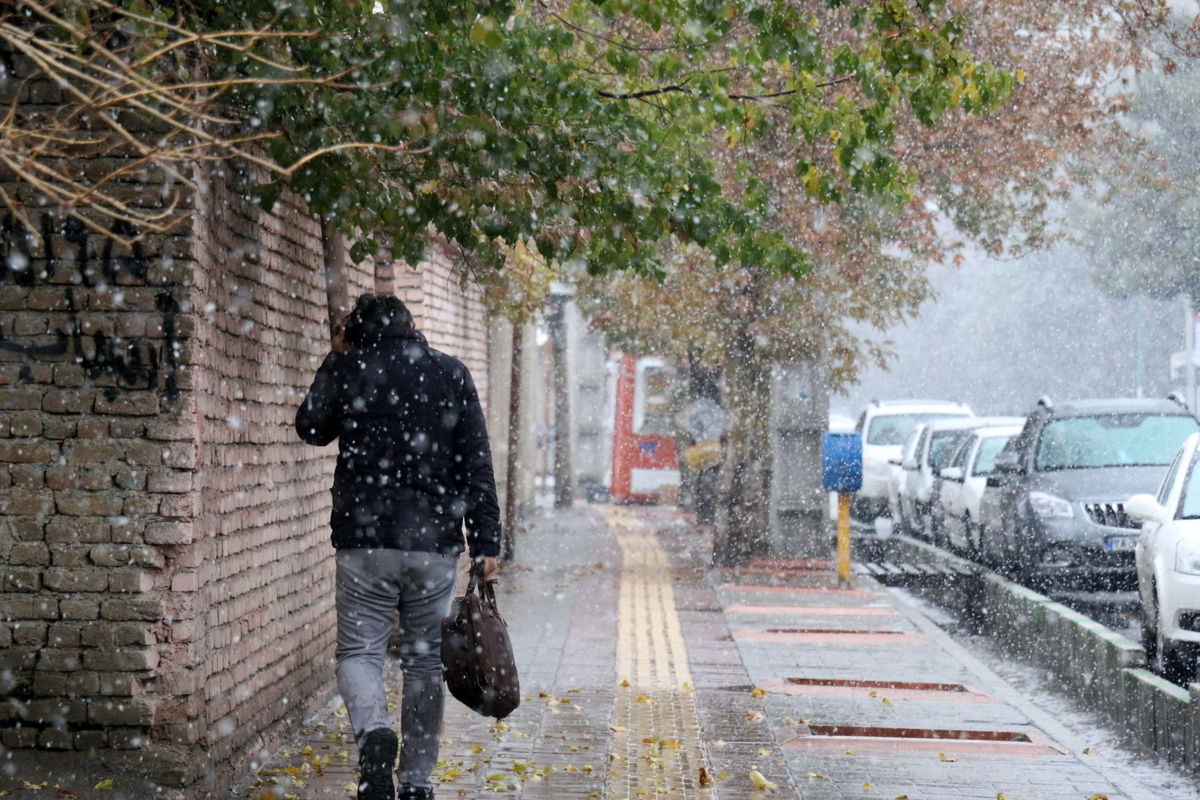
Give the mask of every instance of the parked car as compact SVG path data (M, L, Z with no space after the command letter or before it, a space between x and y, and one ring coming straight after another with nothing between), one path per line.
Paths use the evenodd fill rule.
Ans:
M1081 400L1057 405L1043 397L1018 435L1012 437L996 458L992 474L987 479L996 518L986 519L981 546L987 560L1007 566L1019 580L1038 587L1131 588L1135 582L1134 549L1140 523L1126 515L1123 501L1135 494L1155 491L1182 442L1200 426L1188 409L1170 400L1136 399Z
M936 420L927 423L918 438L912 455L901 463L904 473L899 492L899 503L908 530L916 535L932 539L934 535L932 512L935 480L963 440L969 435L972 429L986 423L985 418L971 417L962 417Z
M1200 470L1196 469L1200 434L1193 434L1183 443L1156 495L1139 494L1129 498L1124 506L1127 516L1142 523L1135 552L1138 589L1142 604L1142 640L1149 661L1168 679L1183 683L1197 678L1197 659L1200 654Z
M872 400L859 418L855 428L863 435L863 486L855 496L852 508L854 520L870 523L877 517L888 515L888 486L892 469L889 459L899 458L902 445L914 428L921 423L947 417L966 417L974 415L967 405L944 400L914 400L884 401Z
M941 473L942 480L934 512L945 540L951 548L973 556L978 552L980 537L980 507L988 476L992 474L995 459L1008 440L1021 431L1021 419L1017 424L980 427L970 432Z
M893 522L895 532L912 535L915 531L913 524L905 517L903 507L900 501L900 493L904 484L906 473L903 467L904 462L915 458L916 448L928 423L921 423L916 426L903 445L899 458L888 459L891 470L889 478L888 493L889 514Z

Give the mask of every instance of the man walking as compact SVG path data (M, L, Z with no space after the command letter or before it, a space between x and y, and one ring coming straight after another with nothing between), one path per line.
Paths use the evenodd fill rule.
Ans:
M463 523L471 556L482 562L485 578L493 573L500 550L500 524L489 442L477 393L468 370L460 361L429 347L403 303L391 294L365 294L358 299L341 336L335 336L333 350L322 363L296 418L296 430L306 443L322 446L338 439L339 451L333 487L332 542L336 549L337 679L359 749L359 800L392 800L397 796L392 774L398 748L400 800L432 800L430 774L436 762L444 705L440 655L440 622L448 612L458 556L464 548ZM390 725L382 676L385 651L399 610L403 683L400 744Z

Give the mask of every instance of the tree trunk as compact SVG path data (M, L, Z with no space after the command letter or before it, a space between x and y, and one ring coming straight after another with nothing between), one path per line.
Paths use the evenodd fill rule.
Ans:
M350 304L345 276L346 250L343 236L330 230L326 220L321 218L321 236L324 262L326 290L330 332L331 336L350 310Z
M768 554L770 493L772 464L770 429L771 365L757 346L751 333L744 328L737 334L724 368L725 384L723 399L727 418L713 554L713 563L719 567L741 564Z
M505 511L502 556L503 560L510 561L515 557L515 548L519 515L519 490L520 448L522 428L521 392L524 342L524 325L514 322L511 326L511 365L509 395Z

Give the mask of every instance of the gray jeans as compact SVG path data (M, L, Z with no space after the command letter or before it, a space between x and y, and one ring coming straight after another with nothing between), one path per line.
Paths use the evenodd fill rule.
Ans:
M401 710L401 743L398 774L400 783L420 787L430 787L430 775L437 758L443 714L444 700L440 647L440 622L448 612L456 573L457 555L388 549L337 549L336 602L338 623L336 657L338 687L347 709L359 748L370 731L391 727L383 681L383 668L388 639L399 617L403 686Z

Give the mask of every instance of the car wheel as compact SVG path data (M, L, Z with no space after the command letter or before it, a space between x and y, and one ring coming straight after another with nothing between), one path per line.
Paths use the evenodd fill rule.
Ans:
M1166 679L1180 685L1185 686L1197 678L1197 651L1193 643L1165 639L1160 629L1156 635L1156 647L1161 667L1160 674Z

